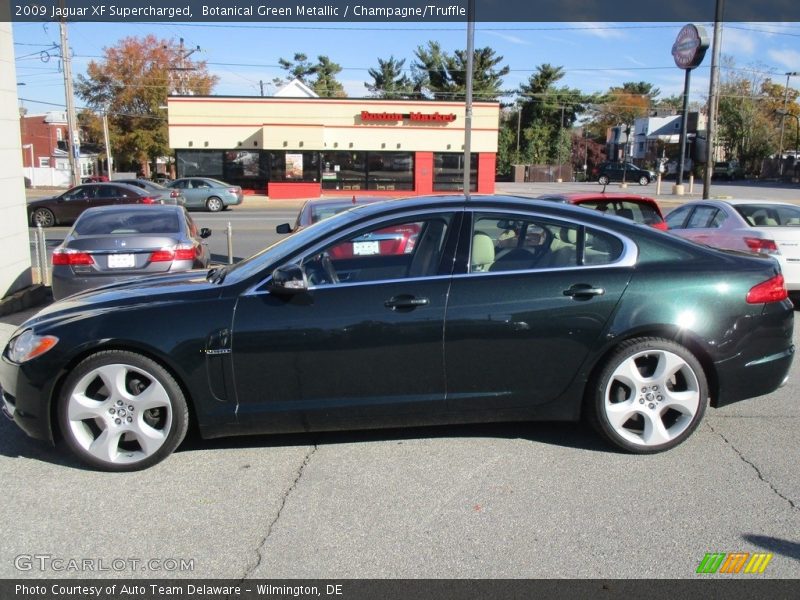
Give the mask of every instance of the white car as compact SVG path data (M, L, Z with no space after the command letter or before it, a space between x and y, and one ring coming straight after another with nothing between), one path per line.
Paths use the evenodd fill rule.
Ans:
M779 262L787 288L795 299L800 295L800 207L789 203L764 200L705 200L690 202L669 213L665 219L669 230L679 236L714 247L755 252L772 256Z

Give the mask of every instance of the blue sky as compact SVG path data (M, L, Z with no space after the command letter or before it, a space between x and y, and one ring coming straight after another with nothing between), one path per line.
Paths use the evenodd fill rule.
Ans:
M446 51L466 48L466 31L463 24L360 24L176 23L70 23L69 32L74 74L84 73L89 60L101 58L104 47L113 46L123 37L153 34L160 38L183 39L188 47L201 46L202 52L193 55L209 62L209 70L220 78L214 93L224 95L259 95L259 79L269 84L274 77L285 74L277 65L278 58L291 58L295 52L304 52L311 58L325 54L345 68L338 76L350 97L367 97L364 81L370 81L367 69L377 67L377 58L406 58L407 68L413 61L414 48L436 39ZM567 74L560 83L587 92L599 92L626 81L648 81L661 89L663 96L682 93L683 72L676 67L669 51L682 23L477 23L475 35L475 47L491 46L512 70L504 80L505 90L514 90L528 78L538 64L547 63L563 67ZM723 31L722 53L734 57L737 67L755 69L783 85L787 71L800 71L800 23L727 23ZM58 108L43 103L64 105L63 80L56 51L49 51L50 61L44 62L39 53L60 40L58 23L13 23L17 76L19 94L31 114ZM703 64L692 73L692 100L703 101L708 91L710 50ZM800 77L791 80L793 87L800 88ZM268 95L275 89L270 83L264 91ZM711 24L706 25L710 37Z

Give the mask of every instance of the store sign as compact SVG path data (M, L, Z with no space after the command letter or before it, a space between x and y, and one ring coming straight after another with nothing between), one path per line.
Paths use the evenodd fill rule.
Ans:
M394 122L407 121L417 123L448 123L456 120L456 115L452 113L439 113L438 111L433 113L413 112L408 113L386 112L377 112L361 111L360 115L362 122Z
M672 53L675 63L679 68L687 70L695 68L701 64L709 45L709 38L704 27L692 24L687 24L680 31L672 48Z

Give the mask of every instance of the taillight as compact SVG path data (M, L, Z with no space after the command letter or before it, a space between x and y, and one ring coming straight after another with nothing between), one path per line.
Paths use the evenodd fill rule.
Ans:
M180 194L177 190L174 190L170 192L170 197L173 198L178 198Z
M88 265L93 265L94 263L93 257L89 254L71 249L56 249L52 255L52 262L53 266L65 266Z
M157 199L153 197L145 196L146 197L142 197L141 202L144 204L154 204L159 203Z
M651 225L655 228L660 230L667 231L668 227L665 221L659 221L661 222L654 223Z
M179 245L173 248L163 248L152 253L150 258L150 262L166 262L176 260L194 260L195 254L193 246L189 245Z
M784 279L782 275L778 274L770 279L759 284L750 289L746 297L746 302L752 304L756 304L782 301L788 297L788 292L784 284Z
M763 253L778 253L778 249L774 240L768 239L745 237L744 240L750 250Z
M240 193L241 189L242 188L233 187L231 188L229 188L228 191L233 194L237 195Z

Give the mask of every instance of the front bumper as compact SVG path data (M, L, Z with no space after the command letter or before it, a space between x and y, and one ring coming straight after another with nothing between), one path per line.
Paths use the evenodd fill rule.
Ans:
M0 362L0 394L2 398L2 411L6 417L11 419L29 436L38 439L53 442L52 427L49 408L49 390L44 390L33 385L24 375L19 365L10 362L6 357L1 357Z

